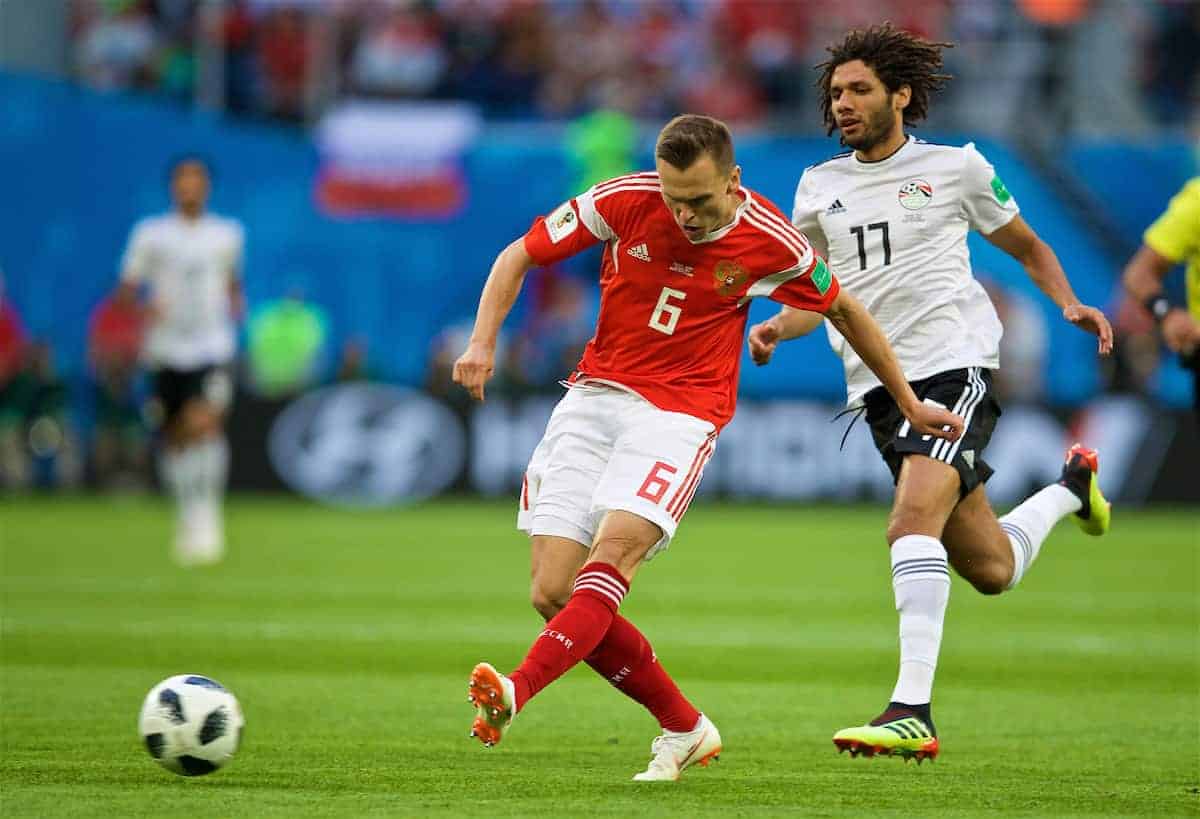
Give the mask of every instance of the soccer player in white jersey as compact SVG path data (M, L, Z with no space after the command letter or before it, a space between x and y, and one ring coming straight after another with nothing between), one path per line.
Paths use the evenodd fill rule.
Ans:
M174 163L169 173L174 210L138 221L131 233L122 263L121 284L125 298L142 298L149 323L142 356L152 375L154 392L162 413L161 474L176 500L178 512L173 556L184 566L219 562L225 549L221 506L230 457L223 431L223 417L232 396L230 366L236 350L235 321L242 308L240 273L243 250L243 229L238 222L206 212L210 183L209 168L203 160L189 156Z
M988 296L972 275L966 237L972 228L1021 263L1030 278L1061 310L1065 320L1098 336L1101 355L1112 350L1112 330L1101 311L1079 303L1052 249L1022 220L1015 200L973 143L958 147L928 144L905 134L905 128L924 119L931 94L949 78L940 73L942 43L932 43L886 25L853 31L831 48L820 81L825 122L853 150L805 170L797 188L792 222L810 238L846 290L858 297L883 327L915 392L924 400L963 415L967 425L962 438L950 443L914 433L857 355L833 332L828 337L844 363L850 408L864 408L876 445L897 482L887 533L900 634L900 675L886 709L868 724L837 732L834 743L853 754L894 754L921 759L937 755L938 742L929 707L948 594L950 565L984 595L1013 589L1029 569L1054 523L1072 513L1088 534L1100 535L1108 528L1110 509L1097 487L1097 453L1077 445L1069 449L1061 478L997 520L983 486L992 472L981 456L1001 412L991 386L1002 328ZM784 306L777 316L751 329L750 350L757 363L766 363L778 342L815 330L823 317Z
M915 429L955 440L962 418L918 401L875 322L854 298L840 294L836 279L774 205L741 185L728 127L710 117L683 115L666 124L656 144L656 171L604 181L564 203L498 254L483 290L469 347L454 365L454 379L480 401L493 370L497 334L531 266L552 264L603 242L600 276L601 302L597 327L529 463L519 502L518 527L531 536L533 605L548 622L519 666L506 676L485 662L473 669L468 691L478 710L470 734L490 746L502 741L512 719L544 688L582 660L654 715L664 732L653 741L651 762L638 781L675 780L684 769L716 757L723 747L716 726L687 700L662 668L646 638L618 610L641 563L668 547L696 492L721 430L734 414L739 362L750 301L757 296L827 315L896 397Z

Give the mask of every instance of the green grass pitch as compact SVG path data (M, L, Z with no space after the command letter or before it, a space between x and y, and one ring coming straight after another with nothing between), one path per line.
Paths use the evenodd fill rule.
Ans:
M1197 510L1126 512L1118 508L1109 537L1090 540L1064 521L1020 589L987 599L955 579L934 700L943 753L932 766L837 755L829 736L878 712L894 682L896 635L882 509L871 507L742 507L697 503L672 549L641 572L622 610L645 630L666 667L723 732L726 752L712 769L688 771L678 784L637 785L628 780L645 764L656 726L650 717L581 665L531 703L498 749L486 750L467 736L473 712L466 700L467 673L482 658L511 669L541 627L527 600L528 555L510 504L447 502L383 512L332 510L288 500L236 499L229 506L230 559L218 568L184 571L167 560L170 508L148 500L12 498L0 504L3 581L0 812L4 817L607 816L1163 816L1200 814ZM183 671L213 675L239 695L247 718L244 746L228 768L203 779L177 778L151 763L135 730L143 693L160 678Z

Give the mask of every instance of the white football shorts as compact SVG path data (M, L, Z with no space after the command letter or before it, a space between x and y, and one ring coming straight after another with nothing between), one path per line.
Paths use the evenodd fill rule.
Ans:
M603 515L610 510L624 510L653 522L663 530L663 536L647 555L647 560L667 548L698 487L704 468L716 448L717 431L713 423L682 413L661 410L633 392L592 382L572 385L556 407L527 468L519 501L518 528L529 535L550 535L572 539L590 548Z

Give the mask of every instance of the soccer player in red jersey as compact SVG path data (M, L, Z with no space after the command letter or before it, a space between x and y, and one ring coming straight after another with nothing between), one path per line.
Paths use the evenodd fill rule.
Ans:
M489 746L499 742L514 716L544 687L582 660L654 715L664 731L652 744L652 762L635 780L674 780L685 767L715 758L722 748L718 729L687 700L661 666L643 634L616 612L640 564L667 547L696 490L720 431L734 413L739 362L750 300L758 296L827 316L891 392L916 431L953 440L961 431L962 420L943 408L921 403L911 390L883 333L860 303L845 293L803 236L774 205L742 186L728 127L709 117L684 115L667 123L656 142L656 172L633 174L600 183L557 208L499 254L484 287L470 344L454 366L454 378L480 401L493 370L496 337L530 267L554 263L601 242L605 243L600 279L602 298L597 328L528 465L519 501L518 527L532 538L532 604L548 622L517 669L505 676L485 662L473 669L469 691L478 711L471 734Z

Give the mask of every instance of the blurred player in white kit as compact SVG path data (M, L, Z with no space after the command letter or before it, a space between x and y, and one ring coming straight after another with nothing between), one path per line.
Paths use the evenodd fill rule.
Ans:
M130 235L121 266L121 297L139 299L146 311L147 328L142 357L151 374L155 398L161 411L160 465L163 482L175 498L178 512L173 547L174 558L185 566L218 563L225 551L222 506L229 464L229 449L222 425L232 397L231 365L236 352L236 321L242 312L243 300L240 276L244 241L243 228L237 221L207 212L211 178L209 166L199 157L189 156L175 161L170 168L170 189L174 207L169 212L139 220Z

